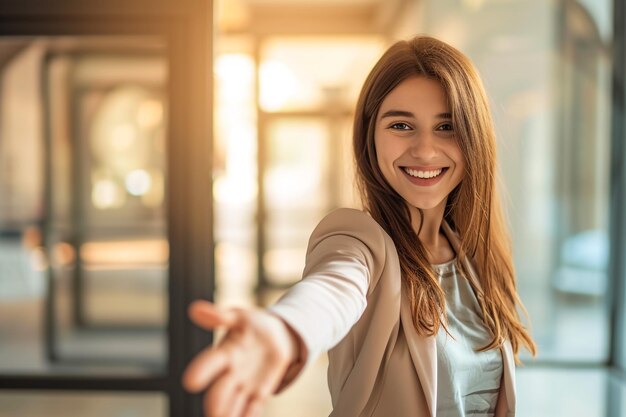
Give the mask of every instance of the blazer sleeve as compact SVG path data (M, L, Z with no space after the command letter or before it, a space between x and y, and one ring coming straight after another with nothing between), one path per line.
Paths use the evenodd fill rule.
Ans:
M384 230L367 214L359 210L343 208L333 211L320 222L310 237L302 280L291 288L272 306L267 309L283 319L301 338L303 357L289 368L275 393L280 392L294 381L296 377L324 351L328 350L340 342L359 319L367 306L367 295L376 286L382 271L386 256Z

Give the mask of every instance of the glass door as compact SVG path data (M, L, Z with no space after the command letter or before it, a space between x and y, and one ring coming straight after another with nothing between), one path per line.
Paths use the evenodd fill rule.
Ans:
M0 259L0 340L0 374L21 377L66 377L128 375L155 380L165 378L168 370L167 320L169 259L164 181L166 174L165 152L167 71L164 44L152 39L133 38L35 37L0 38L0 52L5 58L0 71ZM18 416L32 408L31 403L55 403L57 395L46 401L46 395L23 393L0 401L0 414ZM128 409L146 407L158 415L167 415L167 397L157 392L128 402ZM84 404L84 400L67 395L69 403Z
M0 415L11 417L34 415L63 416L76 413L85 416L201 416L201 397L188 395L179 383L185 366L197 352L211 344L212 334L194 327L185 314L191 300L213 298L213 270L211 166L210 80L211 4L162 2L155 10L140 2L103 4L87 1L72 5L63 3L30 5L0 10L0 341Z
M84 52L79 55L65 52L48 54L46 71L47 77L46 94L50 111L50 125L46 202L47 209L43 224L43 243L48 260L47 325L49 358L60 362L77 359L112 362L140 362L162 371L167 360L166 341L168 252L164 190L165 167L166 95L167 75L163 49L147 43L131 55L113 50Z

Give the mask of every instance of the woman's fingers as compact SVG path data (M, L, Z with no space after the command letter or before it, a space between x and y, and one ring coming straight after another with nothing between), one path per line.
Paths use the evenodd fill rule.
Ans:
M216 377L227 369L229 365L229 359L227 353L222 349L207 348L196 356L187 367L183 375L182 382L184 387L191 392L198 392L206 388Z
M257 387L257 396L262 399L268 398L272 395L282 379L288 364L284 363L278 363L273 361L269 361L264 364L264 367L259 374L259 379L256 385Z
M266 399L256 397L251 399L248 403L246 408L243 413L242 417L260 417L264 407Z
M248 400L248 395L246 391L240 390L235 395L229 409L225 414L218 416L223 417L240 417Z
M188 311L188 315L192 321L198 326L207 330L211 330L219 326L233 327L237 324L240 314L238 310L234 309L225 310L219 309L213 304L207 301L201 300L196 300L190 304Z
M227 372L212 385L205 398L205 405L210 411L209 416L225 416L232 407L236 396L241 389L239 381L232 372Z
M235 378L224 376L217 383L214 389L213 385L210 390L204 395L204 412L206 416L213 417L239 417L241 410L245 404L245 400L246 396L240 385L238 385ZM222 397L214 390L218 387L229 392L226 397Z

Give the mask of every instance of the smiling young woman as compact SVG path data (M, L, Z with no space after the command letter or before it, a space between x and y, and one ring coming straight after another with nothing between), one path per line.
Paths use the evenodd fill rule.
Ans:
M218 345L199 354L189 366L182 381L191 392L205 391L207 416L258 416L268 396L284 389L324 350L329 350L328 383L335 417L371 416L420 417L485 416L508 417L515 415L515 366L521 346L535 354L535 346L516 311L523 308L517 292L509 240L496 194L495 134L482 84L470 61L456 49L433 38L422 36L393 44L373 68L364 85L356 108L353 140L357 174L364 210L338 209L326 216L311 234L302 280L267 310L218 309L208 302L198 301L190 307L190 316L197 324L208 329L225 326L228 330Z

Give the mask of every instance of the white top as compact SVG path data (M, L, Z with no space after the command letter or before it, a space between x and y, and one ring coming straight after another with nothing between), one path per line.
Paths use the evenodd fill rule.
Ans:
M503 369L500 349L492 349L480 352L475 351L491 342L491 337L483 322L479 305L469 282L456 267L456 259L432 266L445 293L446 301L447 327L451 336L441 327L437 335L437 417L490 417L494 416Z

